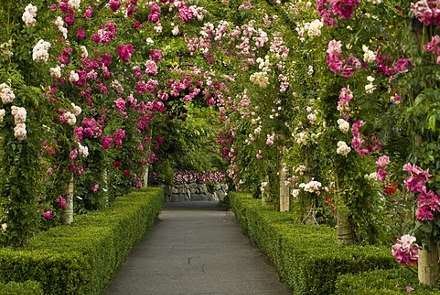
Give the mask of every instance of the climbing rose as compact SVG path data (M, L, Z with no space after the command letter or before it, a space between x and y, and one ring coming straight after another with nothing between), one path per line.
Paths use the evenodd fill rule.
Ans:
M411 192L423 192L426 188L426 183L427 183L431 176L428 170L424 170L417 166L410 163L408 163L403 166L403 170L409 173L410 177L405 180L404 183L406 188Z
M42 213L42 218L47 221L49 221L53 220L53 219L55 216L52 210L47 210Z
M56 200L56 202L59 208L63 210L65 210L67 207L68 206L67 201L63 196L59 196Z
M120 59L124 62L129 62L134 52L134 46L131 44L122 44L117 47L117 52Z
M397 262L400 264L408 266L413 266L417 263L419 256L419 252L420 246L416 244L416 238L410 235L405 235L398 239L397 241L392 247L392 254Z

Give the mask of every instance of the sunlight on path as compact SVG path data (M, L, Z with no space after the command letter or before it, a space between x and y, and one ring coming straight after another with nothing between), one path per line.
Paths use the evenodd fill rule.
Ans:
M263 254L253 247L242 233L231 212L203 209L194 210L174 208L170 208L162 212L159 222L141 244L133 250L127 261L116 276L106 294L143 295L153 294L162 295L202 295L239 294L280 295L289 294L288 290L279 282L275 271Z

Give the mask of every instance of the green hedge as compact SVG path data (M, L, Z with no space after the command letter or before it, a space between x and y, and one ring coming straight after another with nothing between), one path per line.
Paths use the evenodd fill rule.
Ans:
M391 268L396 266L390 254L390 249L371 246L342 246L337 243L335 230L325 226L301 225L293 223L294 217L291 213L283 213L277 212L263 205L260 200L253 199L250 194L238 193L231 193L231 206L243 230L270 258L276 266L281 277L292 290L294 294L326 295L335 293L335 283L339 274L354 273L381 268Z
M402 295L406 294L419 295L427 295L440 294L440 290L434 290L429 288L423 287L418 284L417 274L407 269L401 268L402 269L384 270L379 270L361 273L359 274L348 274L339 277L336 286L336 294L341 295L351 294L362 295L375 295L379 294L390 295ZM406 287L410 287L415 290L411 292L406 292Z
M0 281L16 281L33 280L41 283L45 295L56 294L101 294L117 269L128 254L129 250L140 240L144 237L145 232L152 226L162 207L164 197L162 189L153 188L130 193L117 199L110 208L94 213L78 216L72 226L57 226L45 232L40 233L31 240L28 246L23 249L0 248Z
M43 292L39 283L32 281L27 281L22 283L14 282L4 283L0 283L0 295L43 295Z

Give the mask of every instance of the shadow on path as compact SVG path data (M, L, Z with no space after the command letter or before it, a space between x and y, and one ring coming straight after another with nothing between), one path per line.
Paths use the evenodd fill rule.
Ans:
M215 202L201 202L205 204L195 204L191 203L191 207L187 208L188 204L169 204L159 217L159 221L153 229L137 247L135 247L107 290L106 295L227 295L245 294L272 295L286 295L290 292L279 280L274 268L268 261L266 257L250 244L247 238L242 233L231 212L218 210Z

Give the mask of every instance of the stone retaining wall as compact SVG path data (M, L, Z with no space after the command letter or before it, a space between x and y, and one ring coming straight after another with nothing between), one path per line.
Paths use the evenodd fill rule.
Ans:
M167 202L197 201L223 201L227 194L228 190L228 184L215 184L210 186L210 189L207 184L191 183L189 184L184 184L174 185L170 188L169 193L167 197Z

